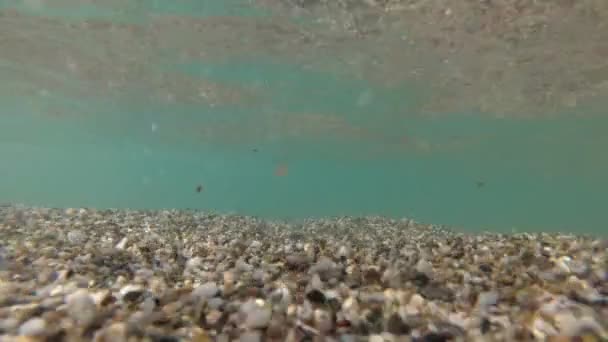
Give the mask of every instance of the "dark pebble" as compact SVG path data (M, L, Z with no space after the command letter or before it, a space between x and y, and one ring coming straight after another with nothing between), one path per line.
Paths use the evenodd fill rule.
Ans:
M491 323L487 318L483 318L481 322L480 329L482 334L485 334L489 332L491 328Z
M380 283L382 276L382 275L378 270L374 268L370 268L364 272L364 281L368 284L376 284Z
M485 273L492 273L492 267L488 264L481 264L479 267L480 270Z
M431 332L415 340L417 342L446 342L450 340L450 336L445 334L439 333L435 333Z
M311 302L315 304L325 304L327 301L326 296L320 291L316 289L313 289L306 294L306 298Z
M439 300L449 302L453 300L454 296L453 291L445 287L435 284L431 284L420 289L420 294L425 298L429 300Z
M310 265L310 261L308 257L304 255L300 255L296 254L297 255L290 255L286 257L286 265L289 269L294 270L299 270L301 271L305 269Z
M152 342L179 342L180 340L178 337L170 336L150 335L148 336Z
M128 302L134 302L141 298L144 292L143 290L134 290L136 291L131 291L125 294L124 293L123 299Z
M411 280L414 285L418 287L423 287L428 285L430 281L430 278L425 274L420 272L416 272L413 276Z
M405 335L410 333L411 329L409 325L405 323L397 313L393 313L389 318L387 324L387 331L392 334L397 335Z
M440 331L441 335L444 335L452 339L465 335L465 331L460 327L456 325L446 322L440 322L435 324L436 327L438 331Z
M373 334L380 334L383 330L383 312L381 307L372 309L366 316L367 326L369 332Z

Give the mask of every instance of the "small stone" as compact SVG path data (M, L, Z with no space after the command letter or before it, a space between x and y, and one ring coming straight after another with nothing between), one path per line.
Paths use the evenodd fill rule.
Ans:
M202 299L209 299L216 296L219 292L219 289L215 282L208 282L206 283L201 285L194 289L192 293L195 296Z
M312 277L310 284L310 286L311 288L319 290L323 288L323 283L318 274L314 274Z
M486 263L483 263L479 265L480 272L481 271L488 274L491 273L492 273L492 267L491 265Z
M313 273L318 273L321 279L327 280L332 277L337 265L330 259L326 257L321 257L315 265L311 267L310 272Z
M371 342L384 342L385 340L382 335L376 334L374 335L370 335L368 341Z
M327 311L319 309L318 309L314 311L314 316L315 328L318 329L321 333L325 334L329 333L333 328L333 324L331 316Z
M259 329L267 327L270 321L272 313L269 309L263 308L257 308L247 313L247 317L245 321L245 327L252 329Z
M218 297L213 297L215 298L212 298L207 301L207 305L210 309L214 310L218 310L219 309L223 306L225 302L222 298Z
M485 317L481 319L480 330L482 334L486 334L486 333L490 332L491 326L491 322Z
M121 288L120 293L122 297L123 301L129 302L133 302L137 300L142 296L144 292L144 288L142 286L133 284L129 284Z
M313 308L309 302L304 302L304 304L297 306L297 311L296 313L298 318L303 321L308 321L312 320L314 316L314 312Z
M416 271L420 273L424 274L428 277L431 278L433 273L433 265L429 262L424 259L420 259L417 263L415 267Z
M450 336L439 333L434 332L430 332L422 336L421 338L417 339L417 341L422 342L446 342L451 340Z
M212 340L204 329L198 327L194 327L191 332L191 342L211 342Z
M21 322L25 321L35 316L40 315L42 309L40 305L36 303L30 303L32 304L27 304L15 305L10 308L11 316L17 319Z
M483 292L478 295L477 304L477 305L480 309L481 310L485 312L489 307L494 306L497 304L498 300L498 293L494 291L490 291L486 292Z
M66 297L66 301L68 313L74 321L78 324L84 326L88 326L95 318L97 314L97 308L95 303L93 299L86 290L79 290L71 294Z
M195 270L201 268L203 263L203 259L202 258L197 256L197 257L190 258L186 263L185 267L185 271L188 270Z
M313 303L318 304L325 304L327 301L326 297L321 290L313 289L306 294L306 298Z
M262 337L261 332L257 331L247 331L243 333L242 334L239 339L239 342L260 342L262 341Z
M305 255L301 254L293 254L295 255L290 255L286 257L286 263L287 267L293 270L303 270L308 267L310 263L310 259Z
M240 259L236 261L235 267L237 270L237 271L245 273L245 272L249 272L253 271L253 266L250 265L241 259Z
M76 245L80 245L84 244L87 240L87 236L84 232L77 230L73 230L67 233L67 240L72 244Z
M363 273L363 277L364 281L368 284L376 284L381 282L382 276L378 268L374 267L370 267Z
M350 249L346 246L345 247L344 245L340 247L337 254L339 258L345 258L349 257L350 253Z
M420 294L429 300L439 300L449 302L453 300L454 296L453 291L445 287L441 286L437 284L430 284L420 289Z
M465 334L465 331L460 327L454 324L452 324L448 322L439 322L434 324L436 329L443 335L448 337L450 341L451 340L458 338Z
M608 340L608 333L594 318L590 317L583 317L581 318L568 320L561 323L560 329L565 335L572 336L580 336L586 334L591 334L596 335L604 339Z
M19 328L19 334L26 336L39 336L44 335L47 325L44 319L40 318L33 318L23 323Z
M278 340L284 336L285 334L285 322L283 318L275 317L273 316L266 331L266 336L270 339Z
M110 303L114 300L110 291L106 289L107 290L101 290L90 295L96 305L99 307L102 307Z
M421 308L423 307L425 303L425 299L421 296L419 294L415 294L410 298L409 305L410 305L417 308Z
M217 310L211 310L205 317L207 325L208 324L211 326L215 326L219 323L223 316L223 313Z
M410 333L411 329L409 325L407 325L397 313L392 313L394 314L391 314L387 322L387 331L395 335L406 335Z
M383 304L386 300L385 296L383 292L376 292L374 293L362 294L361 297L362 302L369 303L379 304Z
M428 285L430 281L430 278L424 273L419 272L415 272L411 278L412 283L418 287L423 287Z
M96 331L93 341L96 342L127 342L127 327L125 323L114 323L106 328L102 330Z
M357 340L355 336L351 334L341 334L339 338L339 341L342 342L356 342Z
M258 286L262 286L264 285L264 281L267 277L267 275L263 270L259 269L258 269L254 271L251 278Z
M119 241L116 245L115 248L119 250L124 250L126 247L128 242L128 238L126 237L125 237Z
M19 327L19 323L21 322L15 318L12 317L0 320L0 331L5 332L9 332L15 330Z

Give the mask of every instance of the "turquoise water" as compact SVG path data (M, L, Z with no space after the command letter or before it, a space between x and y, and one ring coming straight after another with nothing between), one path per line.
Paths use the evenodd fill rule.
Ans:
M46 96L13 94L0 64L2 80L0 118L0 201L38 205L82 207L194 208L282 218L380 214L477 230L492 230L604 232L608 162L606 155L608 119L601 112L583 117L565 113L547 118L525 119L509 117L498 119L474 113L452 113L434 118L416 112L424 92L410 85L378 86L356 79L308 69L284 61L242 57L218 62L175 62L157 66L161 69L224 84L266 90L257 100L218 105L168 102L143 97L138 93L109 96L81 96L52 91ZM207 2L181 1L169 6L159 1L138 2L147 13L225 15L263 15L259 10L244 9L232 2ZM121 16L115 11L83 7L77 10L56 9L43 15L78 17L87 16ZM59 108L63 115L48 116L48 108ZM76 87L83 86L66 76ZM4 6L17 7L5 1ZM204 190L194 191L199 184Z

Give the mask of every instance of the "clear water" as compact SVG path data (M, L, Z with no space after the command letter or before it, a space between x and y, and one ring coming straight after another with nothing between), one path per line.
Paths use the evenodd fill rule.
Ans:
M0 201L49 206L157 208L194 208L282 218L380 214L477 230L510 231L569 231L600 234L604 232L605 194L608 189L607 119L599 85L595 99L572 101L558 93L559 101L536 107L527 103L513 107L526 91L517 88L515 71L494 89L476 86L472 93L462 92L442 104L456 84L437 90L428 79L456 70L440 66L443 57L422 61L406 54L392 66L395 74L417 69L413 61L430 64L429 78L391 78L391 71L373 66L377 57L387 64L393 50L383 51L384 41L397 42L389 34L369 40L345 43L327 38L332 31L317 31L310 39L334 45L333 49L320 43L304 50L286 28L315 29L314 12L290 18L293 26L268 32L277 16L269 7L246 2L224 1L114 1L76 5L68 1L0 1L2 28L13 27L24 36L5 34L0 41ZM486 90L495 102L476 103ZM198 44L208 53L198 55L189 50ZM503 65L500 56L488 68Z

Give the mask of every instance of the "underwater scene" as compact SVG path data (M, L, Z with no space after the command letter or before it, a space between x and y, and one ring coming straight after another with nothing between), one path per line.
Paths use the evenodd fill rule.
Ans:
M340 341L608 341L608 200L608 1L591 0L0 0L0 342L9 341Z

